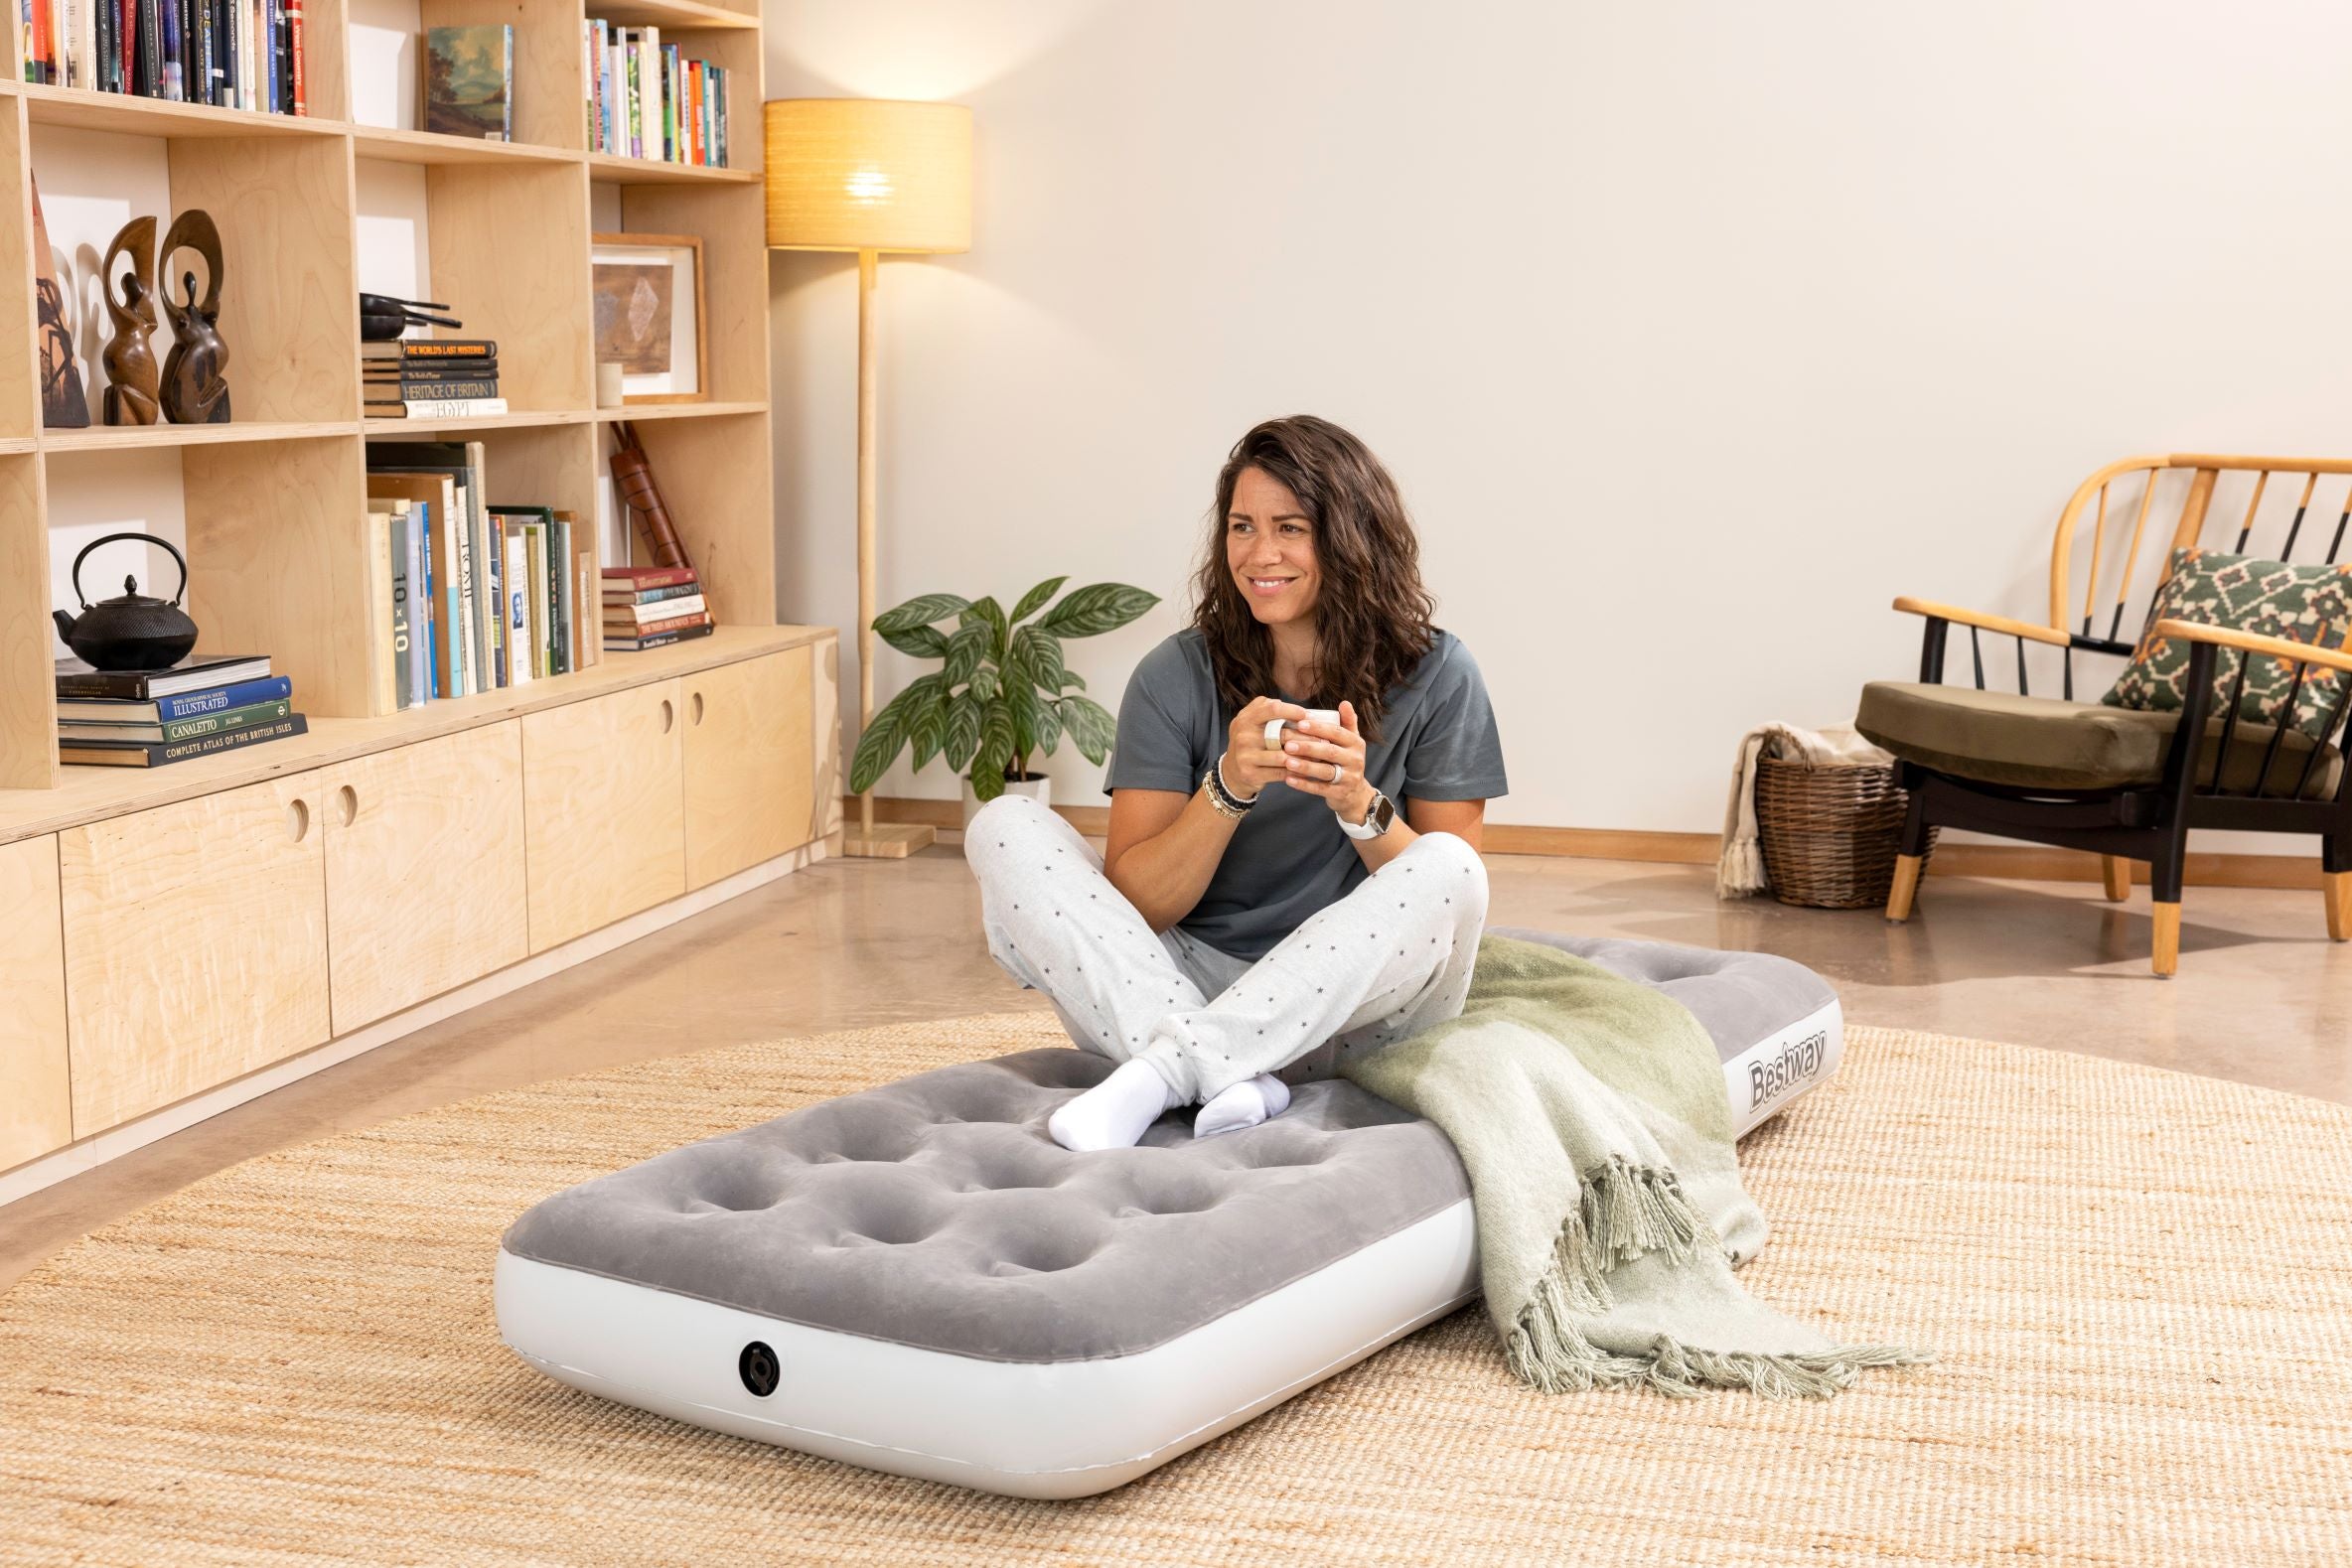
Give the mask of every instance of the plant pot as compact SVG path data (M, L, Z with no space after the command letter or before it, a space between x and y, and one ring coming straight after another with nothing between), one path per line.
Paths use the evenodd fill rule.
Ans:
M1022 795L1050 807L1050 780L1043 773L1032 773L1017 776L1007 775L1003 793ZM966 829L981 805L967 777L962 783L962 824Z

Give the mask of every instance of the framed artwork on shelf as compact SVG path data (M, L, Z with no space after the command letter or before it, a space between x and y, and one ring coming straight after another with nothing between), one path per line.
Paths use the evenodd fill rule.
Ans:
M706 400L702 244L698 236L601 232L592 236L593 358L622 365L624 404L688 402Z

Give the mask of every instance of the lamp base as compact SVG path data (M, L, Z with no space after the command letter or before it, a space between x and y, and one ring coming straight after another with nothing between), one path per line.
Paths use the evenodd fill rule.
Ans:
M930 823L873 823L870 835L862 833L854 823L844 831L842 854L849 857L876 858L904 858L935 842L936 830Z

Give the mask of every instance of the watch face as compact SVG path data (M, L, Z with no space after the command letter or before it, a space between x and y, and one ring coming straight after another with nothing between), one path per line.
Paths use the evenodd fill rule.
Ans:
M1385 832L1392 823L1394 815L1394 805L1392 800L1383 793L1377 796L1369 819L1373 825Z

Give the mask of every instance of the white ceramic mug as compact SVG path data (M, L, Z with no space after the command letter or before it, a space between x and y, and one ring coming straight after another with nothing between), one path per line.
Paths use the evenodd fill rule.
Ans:
M1282 747L1281 733L1285 727L1298 721L1278 719L1267 721L1264 732L1264 748L1270 751L1279 751ZM1307 717L1338 730L1343 726L1341 716L1336 709L1307 709Z

